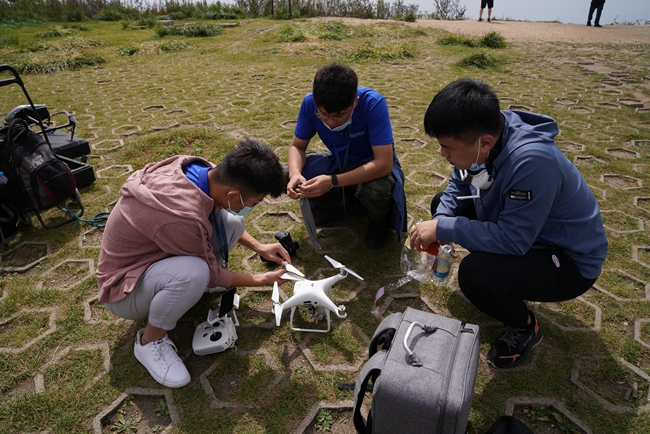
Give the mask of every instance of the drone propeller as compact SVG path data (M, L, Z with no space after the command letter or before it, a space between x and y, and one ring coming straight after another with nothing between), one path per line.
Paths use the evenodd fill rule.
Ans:
M280 276L280 278L286 280L298 281L307 280L304 278L289 272L287 272Z
M290 273L297 275L301 277L304 277L304 275L301 271L291 264L287 263L289 262L284 261L284 265L286 270Z
M339 262L326 255L325 254L325 258L330 262L333 267L344 270L350 274L351 274L359 279L363 281L364 279L359 275L343 265Z
M274 285L272 295L272 301L274 302L273 311L275 314L276 322L276 326L280 326L282 311L281 305L279 301L279 291L277 282L274 282Z

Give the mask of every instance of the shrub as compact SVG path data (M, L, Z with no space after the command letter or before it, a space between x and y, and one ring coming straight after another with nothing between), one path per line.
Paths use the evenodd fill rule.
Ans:
M280 29L278 37L276 38L276 42L301 42L306 40L307 38L303 31L301 29L297 28L292 25L286 25Z
M479 41L479 45L483 46L488 48L497 49L505 48L506 46L505 38L499 33L494 31L490 31Z
M486 53L474 53L460 60L457 64L462 67L472 67L480 69L489 69L497 67L501 64L498 60Z
M459 34L447 34L438 38L437 43L440 45L460 45L470 47L476 47L478 44L473 39L463 35Z
M178 27L164 27L159 25L155 27L155 32L158 37L164 37L170 35L174 35L192 37L205 37L221 35L224 31L222 27L210 24L190 24Z

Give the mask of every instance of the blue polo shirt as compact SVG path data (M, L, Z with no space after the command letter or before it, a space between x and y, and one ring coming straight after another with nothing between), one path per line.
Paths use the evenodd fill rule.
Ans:
M184 166L183 165L183 170L188 179L203 191L206 195L210 195L208 180L208 172L212 167L207 166L202 162L191 162Z
M316 115L317 109L312 93L307 94L304 98L300 109L294 134L299 139L308 141L317 134L331 153L338 153L339 160L343 166L363 164L374 159L372 146L393 144L393 134L386 100L381 94L369 88L359 87L357 93L359 100L353 112L351 124L341 131L337 132L330 131ZM349 146L347 161L345 159L346 150ZM398 159L393 148L394 160Z

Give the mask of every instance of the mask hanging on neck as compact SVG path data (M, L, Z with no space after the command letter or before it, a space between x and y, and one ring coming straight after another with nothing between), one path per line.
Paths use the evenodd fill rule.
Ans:
M475 163L467 170L459 170L462 180L468 182L478 190L479 195L458 197L459 199L478 198L480 194L480 190L486 190L490 188L493 182L493 177L489 174L485 163L478 165L478 160L480 155L481 139L479 138L477 157Z

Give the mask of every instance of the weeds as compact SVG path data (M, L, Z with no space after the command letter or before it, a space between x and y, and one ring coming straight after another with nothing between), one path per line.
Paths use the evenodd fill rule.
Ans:
M167 406L167 404L165 400L161 398L159 401L158 405L155 410L156 415L159 417L167 415L169 415L169 410Z
M490 31L479 41L478 45L483 47L495 49L501 49L506 48L506 44L505 39L500 33L494 31Z
M166 27L158 25L155 28L156 35L161 38L167 36L173 35L191 37L208 37L222 35L224 32L223 28L219 26L211 24L200 24L190 24L178 27Z
M464 68L491 69L496 68L500 66L501 62L492 56L486 53L474 53L465 57L458 62L457 65Z
M320 432L326 432L331 430L333 424L333 420L332 411L328 409L320 409L316 417L316 422L315 427Z

